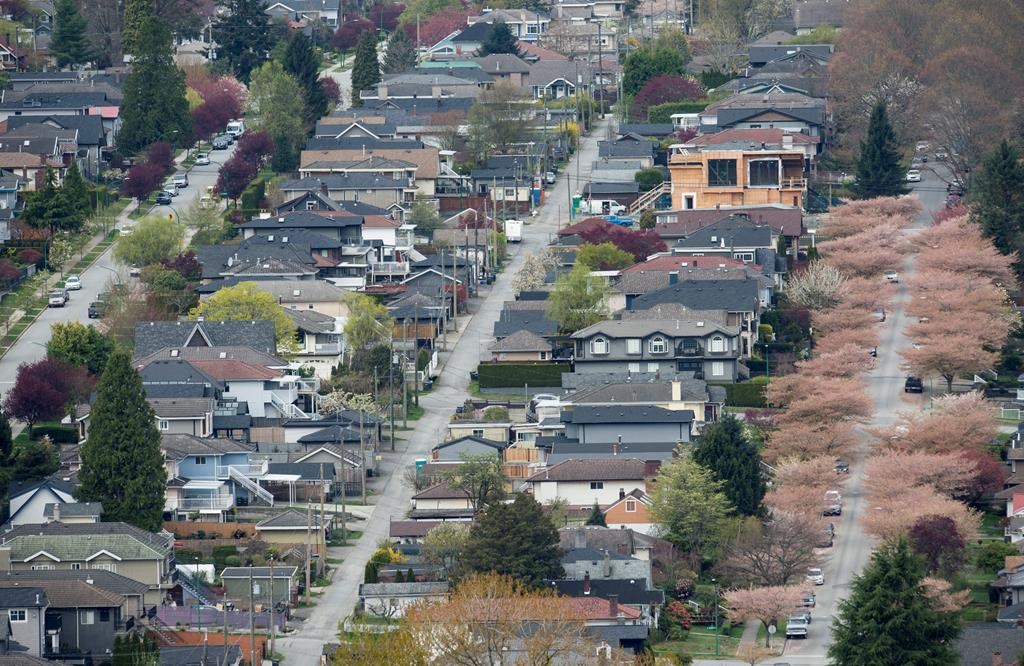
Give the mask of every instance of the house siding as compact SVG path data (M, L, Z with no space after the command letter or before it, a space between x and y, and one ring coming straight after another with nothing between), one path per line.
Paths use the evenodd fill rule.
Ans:
M603 506L618 500L621 491L626 492L638 487L645 487L645 481L632 479L630 480L610 480L595 482L601 484L602 488L591 488L592 482L588 481L579 482L535 481L531 483L534 499L543 504L550 503L558 499L564 499L569 505L582 506L590 506L596 503Z
M45 635L44 612L41 608L10 608L0 605L0 612L7 613L12 610L25 612L26 622L10 622L11 635L10 640L11 645L10 654L16 654L20 653L41 658L44 647ZM0 655L4 646L0 643Z

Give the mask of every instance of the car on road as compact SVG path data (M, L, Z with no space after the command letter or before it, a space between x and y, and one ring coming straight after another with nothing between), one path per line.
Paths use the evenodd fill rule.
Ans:
M843 460L837 460L835 465L834 470L837 474L849 474L849 463Z
M922 178L921 171L916 169L912 169L907 172L906 177L906 182L921 182Z
M155 201L157 205L168 205L172 203L172 198L170 194L165 191L161 191L157 193Z
M91 319L95 319L102 318L105 313L107 307L105 302L101 300L90 302L88 309L88 317Z
M907 393L923 393L923 383L920 378L913 376L908 376L905 381L904 390Z
M211 163L208 153L196 153L194 164L197 166L203 166L210 165Z
M816 597L813 592L809 592L803 597L801 605L805 608L814 608L816 605Z
M949 155L946 151L936 151L935 155L935 159L940 160L948 159Z
M788 620L786 626L786 638L807 638L808 634L808 623L801 617L791 617Z
M892 283L899 283L899 273L894 270L889 270L884 273L885 281Z
M69 299L67 291L62 288L58 288L51 291L48 298L48 307L64 307Z
M805 608L797 608L791 612L791 617L799 618L803 618L807 624L812 624L812 614L810 610Z
M66 278L64 288L68 290L78 290L82 289L82 283L79 275L70 275Z
M134 264L129 267L129 273L130 277L139 277L141 274L141 268Z
M172 178L173 185L177 188L181 189L183 188L187 188L189 184L188 175L185 173L176 173Z
M214 138L212 142L212 150L225 150L229 148L232 142L227 137L223 136L219 136Z
M547 184L554 184L556 181L556 173L553 171L547 171L545 175L545 179Z
M807 571L806 578L808 582L811 582L816 585L824 585L824 576L823 571L819 568L809 568Z
M834 523L828 523L823 529L817 545L818 548L831 548L834 544L835 532Z
M918 141L915 147L916 151L920 152L925 151L929 148L930 144L926 141Z

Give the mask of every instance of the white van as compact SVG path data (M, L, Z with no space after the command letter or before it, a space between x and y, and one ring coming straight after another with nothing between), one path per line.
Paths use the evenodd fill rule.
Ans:
M242 120L233 120L228 122L225 133L231 135L236 139L243 135L245 130L244 124Z

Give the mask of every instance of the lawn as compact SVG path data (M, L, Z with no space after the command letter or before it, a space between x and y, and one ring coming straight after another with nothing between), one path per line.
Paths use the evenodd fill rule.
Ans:
M408 420L419 420L424 415L425 411L423 407L413 404L409 404L408 409Z
M655 654L670 654L680 656L715 656L715 635L713 630L702 627L695 627L688 634L685 640L679 641L663 641L652 646ZM743 630L742 625L731 629L728 633L721 632L718 638L718 652L720 656L727 656L734 655L738 649Z

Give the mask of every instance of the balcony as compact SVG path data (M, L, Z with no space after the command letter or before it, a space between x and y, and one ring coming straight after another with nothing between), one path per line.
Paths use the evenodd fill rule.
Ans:
M233 495L227 494L212 495L199 497L177 498L168 498L165 504L165 511L221 511L230 509L235 503L235 499Z
M266 472L266 462L259 464L240 464L224 466L220 465L216 466L216 475L218 479L228 479L230 476L230 470L233 468L237 473L251 478L263 476Z
M342 344L339 341L334 343L318 343L314 345L314 352L317 354L331 354L336 355L341 353Z
M676 356L691 357L703 356L706 352L704 345L679 345L676 349Z
M371 273L381 275L407 275L410 270L410 266L409 262L373 262L369 264Z

